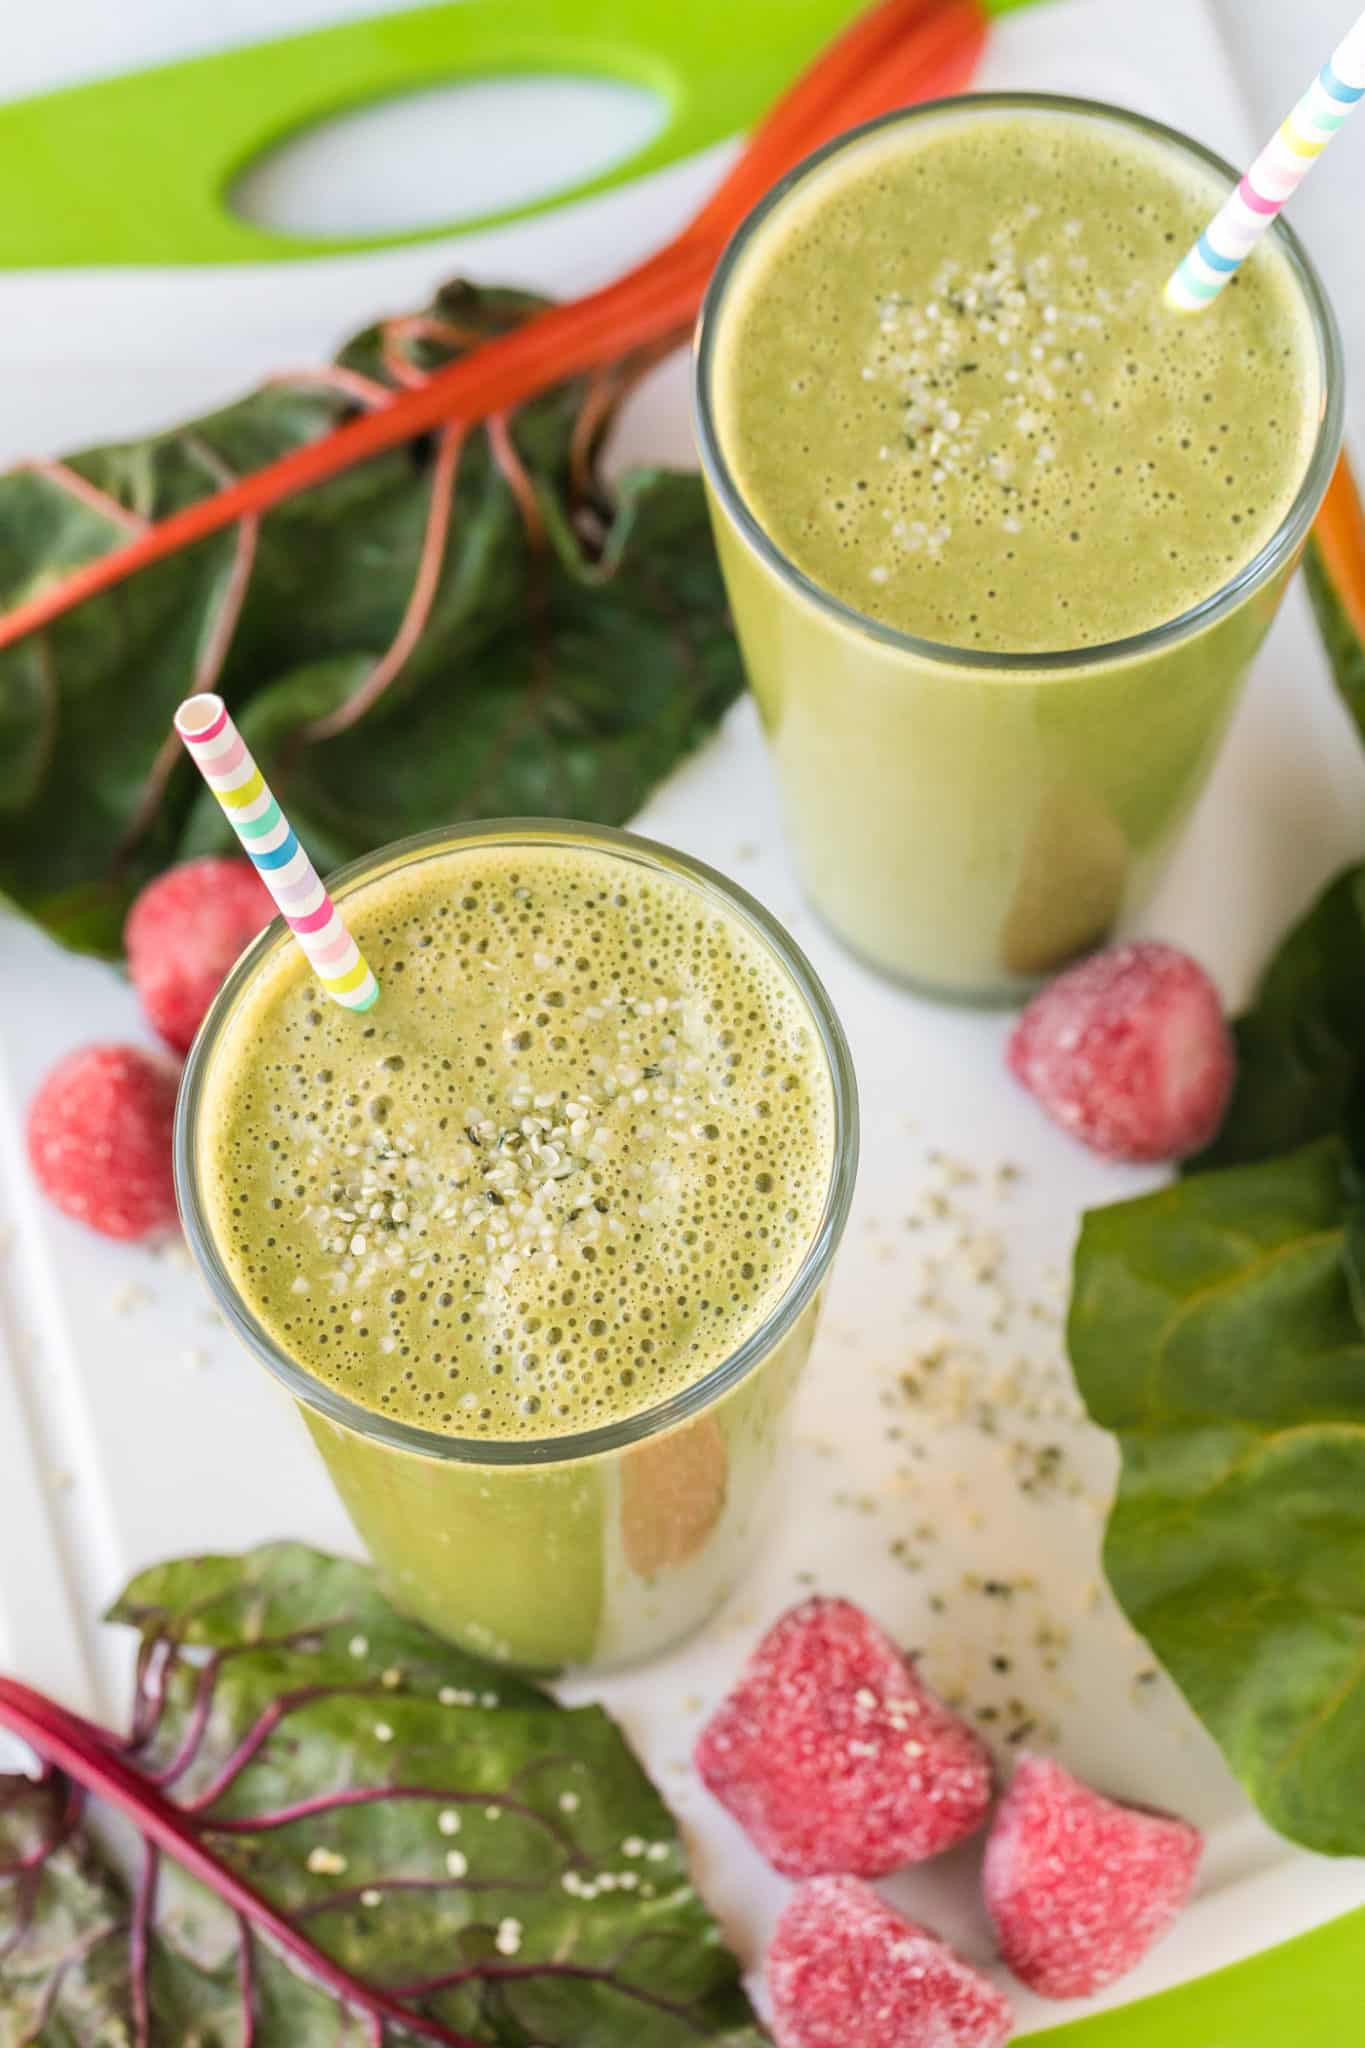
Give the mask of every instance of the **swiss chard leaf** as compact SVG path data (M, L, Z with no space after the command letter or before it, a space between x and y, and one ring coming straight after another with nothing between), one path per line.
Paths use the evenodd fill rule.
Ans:
M1157 1194L1088 1215L1078 1251L1069 1338L1078 1383L1092 1415L1119 1438L1123 1473L1104 1548L1107 1574L1122 1605L1223 1748L1230 1764L1273 1827L1314 1849L1339 1855L1365 1852L1365 1335L1354 1311L1341 1251L1348 1217L1342 1144L1330 1137L1281 1159L1189 1178Z
M1334 583L1327 560L1317 543L1311 539L1304 558L1305 578L1318 624L1341 696L1358 729L1365 736L1365 648L1353 624L1342 595Z
M0 1711L40 1749L54 1731L89 1756L74 1773L96 1796L124 1772L123 1807L161 1844L132 1895L70 1812L65 1779L0 1781L0 2007L52 2018L43 2042L213 2041L263 2048L318 2048L412 2038L512 2048L760 2048L736 1965L688 1880L674 1824L609 1718L597 1708L564 1710L533 1687L482 1666L389 1608L366 1569L289 1544L243 1556L180 1560L140 1575L112 1610L143 1637L132 1741L117 1751L50 1703L0 1682Z
M1365 869L1353 869L1339 875L1286 938L1266 972L1252 1008L1235 1026L1239 1076L1221 1133L1194 1163L1195 1170L1271 1158L1342 1128L1351 1096L1365 1072Z
M1343 1127L1351 1098L1365 1076L1365 870L1352 868L1334 880L1281 943L1249 1011L1237 1024L1238 1080L1222 1130L1211 1146L1193 1163L1194 1170L1272 1157ZM1304 557L1308 585L1340 695L1358 728L1365 734L1365 652L1323 552L1314 541Z
M111 2048L133 2038L119 2023L131 2020L129 1909L125 1888L86 1835L72 1825L70 1790L52 1775L37 1782L21 1776L0 1776L0 2039L8 2043L108 2042Z
M1121 1480L1105 1543L1106 1570L1121 1605L1187 1696L1270 1823L1307 1846L1330 1853L1365 1853L1365 1516L1365 868L1335 880L1275 955L1253 1008L1237 1027L1240 1073L1225 1128L1191 1175L1162 1193L1087 1216L1076 1255L1069 1344L1078 1382L1093 1418L1118 1436Z
M394 837L478 815L554 814L625 823L660 778L711 729L742 685L699 477L636 469L609 494L595 466L611 408L577 379L534 399L509 420L395 450L281 504L260 522L169 557L0 655L0 889L70 944L115 955L129 895L155 870L190 853L232 845L231 834L168 737L174 705L195 686L221 689L318 865L326 869ZM266 461L317 439L399 376L408 382L522 320L539 303L528 294L455 282L423 314L360 334L319 379L270 384L211 416L150 438L0 479L0 606L11 607L62 570L108 548L130 522L164 515Z

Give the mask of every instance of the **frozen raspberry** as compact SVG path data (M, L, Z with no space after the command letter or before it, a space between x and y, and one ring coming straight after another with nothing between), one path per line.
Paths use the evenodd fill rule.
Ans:
M172 1130L178 1078L171 1063L131 1047L96 1044L69 1054L48 1074L30 1108L26 1135L30 1162L41 1188L59 1208L109 1237L139 1239L168 1228L177 1220L172 1171Z
M1060 975L1027 1005L1008 1043L1009 1068L1058 1123L1097 1152L1119 1159L1146 1162L1179 1158L1201 1148L1217 1133L1234 1079L1235 1055L1216 989L1205 971L1188 955L1164 943L1144 942L1119 946L1093 956Z
M815 1597L782 1617L758 1645L737 1687L715 1712L699 1739L694 1757L701 1777L778 1871L796 1878L830 1873L878 1876L945 1851L977 1830L985 1818L993 1784L989 1754L975 1734L932 1693L897 1647L864 1613L847 1601Z
M1181 1911L1193 1886L1202 1848L1200 1831L1177 1817L1114 1803L1086 1787L1053 1760L1025 1755L994 1820L985 1855L984 1892L1002 1956L1012 1971L1037 1995L1059 1999L1088 1997L1135 1967Z
M249 859L208 856L169 869L146 886L135 900L125 925L124 941L130 975L150 1024L178 1051L186 1051L223 978L244 948L276 914L273 901Z
M870 1887L853 1877L820 1877L799 1886L782 1913L766 1963L778 2048L1002 2048L1014 2027L1010 2007L995 1986L933 1934L893 1912Z

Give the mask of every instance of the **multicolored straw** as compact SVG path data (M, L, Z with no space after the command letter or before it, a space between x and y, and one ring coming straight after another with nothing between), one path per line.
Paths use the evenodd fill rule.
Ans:
M1360 17L1278 132L1169 280L1165 296L1170 307L1185 312L1202 310L1216 299L1272 224L1365 93L1365 17Z
M204 692L186 699L175 714L175 727L302 948L328 996L348 1009L365 1012L380 997L378 984L218 695Z

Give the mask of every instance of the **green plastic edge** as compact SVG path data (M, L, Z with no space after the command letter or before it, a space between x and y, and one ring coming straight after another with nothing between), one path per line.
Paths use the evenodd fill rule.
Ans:
M448 0L224 51L0 105L0 267L257 263L399 246L543 212L661 168L749 126L804 63L857 11L844 0L584 0ZM641 149L595 176L528 203L407 234L315 239L276 232L234 216L227 195L245 167L308 126L368 103L453 80L532 72L612 78L654 91L666 109L662 128Z
M1149 1998L1094 2017L1019 2037L1015 2048L1035 2043L1054 2048L1194 2048L1284 2048L1300 2040L1337 2048L1356 2048L1365 2038L1365 1911L1354 1912L1241 1962Z
M365 18L0 104L0 268L34 268L259 263L403 246L536 215L653 172L748 127L819 48L859 10L847 0L593 0L443 0L438 4ZM274 231L234 215L228 197L243 169L310 126L376 101L461 79L545 72L614 79L655 92L665 108L661 129L641 148L596 175L519 205L400 234L317 239ZM1001 13L1032 0L980 0L987 13Z
M582 0L577 25L566 29L559 0L461 0L276 40L0 105L0 265L15 267L279 261L417 243L546 211L659 169L750 125L804 61L856 11L846 0L692 0L677 9L658 0ZM597 176L521 206L403 235L329 239L275 235L229 213L225 197L245 166L291 135L340 111L451 79L520 71L612 77L656 91L669 111L660 130L642 149ZM1337 2044L1360 2038L1365 1984L1365 1912L1359 1910L1248 1959L1139 2002L1024 2036L1018 2042L1086 2048L1278 2048L1307 2029ZM982 0L986 12L1000 16L1037 0Z

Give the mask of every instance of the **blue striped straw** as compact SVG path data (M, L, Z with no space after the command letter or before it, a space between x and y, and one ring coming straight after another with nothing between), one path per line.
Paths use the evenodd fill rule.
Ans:
M1178 311L1199 311L1213 302L1227 285L1365 95L1365 18L1363 14L1276 134L1172 276L1166 288L1166 303Z

